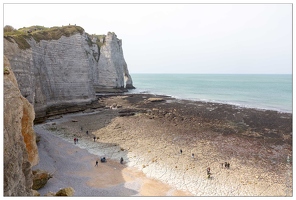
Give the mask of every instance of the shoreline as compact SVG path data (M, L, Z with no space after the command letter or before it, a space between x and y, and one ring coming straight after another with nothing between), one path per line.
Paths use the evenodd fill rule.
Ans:
M130 91L129 92L125 92L121 95L134 95L132 94L139 95L147 95L160 96L164 96L178 100L183 101L188 101L206 103L211 103L218 104L229 105L237 107L243 109L255 109L259 111L275 111L281 113L292 114L293 112L293 110L290 111L281 109L282 108L271 108L259 107L248 105L241 105L238 103L233 103L224 101L214 100L206 100L191 98L183 98L170 95L163 94L159 94L146 91L140 91L136 92ZM117 94L115 95L120 95L121 94ZM114 95L116 94L112 94Z
M133 167L144 173L149 178L159 180L179 190L188 191L194 196L285 196L287 184L283 182L292 171L287 168L284 161L286 155L292 154L290 129L292 125L290 114L273 111L259 111L254 109L234 108L230 105L218 104L175 99L169 96L145 94L125 94L116 96L101 97L100 102L107 106L103 109L98 109L96 113L87 113L80 116L74 113L70 119L55 125L49 122L49 128L53 126L59 131L64 130L64 137L72 138L78 136L92 141L92 137L86 135L84 131L87 126L91 134L100 138L95 143L104 145L99 155L104 155L108 158L118 160L123 154L128 167ZM205 173L206 167L211 167L212 179L208 180ZM221 162L230 162L230 169L221 168ZM164 101L152 102L147 99L152 98L164 98ZM124 111L132 115L119 116ZM112 104L118 105L115 109L109 109ZM272 119L276 121L274 125L270 123ZM191 159L191 153L195 153L195 157ZM184 154L178 153L181 147ZM292 177L288 177L288 181L292 181ZM80 131L82 125L84 130Z

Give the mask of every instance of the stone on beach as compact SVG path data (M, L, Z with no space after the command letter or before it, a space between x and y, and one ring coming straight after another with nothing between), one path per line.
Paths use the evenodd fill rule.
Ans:
M72 187L66 187L68 188L64 188L58 191L55 195L56 196L73 196L73 195L75 191Z
M49 179L52 178L52 175L47 172L46 171L37 169L32 171L33 175L33 184L32 188L33 190L37 190L45 186Z

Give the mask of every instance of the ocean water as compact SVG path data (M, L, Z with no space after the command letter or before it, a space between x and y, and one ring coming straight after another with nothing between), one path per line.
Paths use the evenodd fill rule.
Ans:
M255 108L260 109L275 110L281 112L292 113L292 75L275 75L271 74L262 75L246 74L248 75L238 74L167 74L131 74L133 84L137 89L129 91L132 93L146 93L173 96L178 99L184 99L198 101L215 102L236 105L242 107Z

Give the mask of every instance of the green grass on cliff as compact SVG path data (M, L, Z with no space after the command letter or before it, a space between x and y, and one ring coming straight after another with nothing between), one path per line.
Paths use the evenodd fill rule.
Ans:
M8 32L4 32L4 38L11 42L12 42L12 39L17 43L20 49L25 49L30 48L30 46L26 39L28 39L33 38L36 42L40 42L42 40L57 40L63 36L64 36L68 37L77 33L78 33L82 34L84 30L83 28L79 26L69 25L70 26L54 27L48 28L41 26L34 26L21 28L17 30L13 30Z

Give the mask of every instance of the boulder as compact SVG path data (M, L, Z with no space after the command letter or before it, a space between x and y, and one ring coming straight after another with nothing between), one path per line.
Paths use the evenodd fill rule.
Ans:
M58 191L55 196L73 196L73 195L75 191L72 187L66 187L68 188L64 188Z
M37 190L45 186L47 182L51 177L52 179L52 175L47 172L46 171L37 169L32 171L33 175L33 183L32 188L33 190Z

